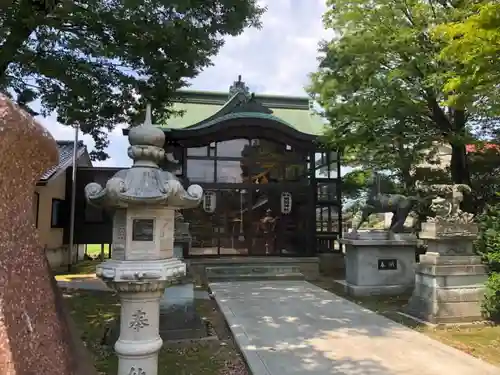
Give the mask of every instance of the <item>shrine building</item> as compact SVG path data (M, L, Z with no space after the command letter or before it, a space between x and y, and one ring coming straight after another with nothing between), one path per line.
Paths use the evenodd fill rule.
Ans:
M325 123L312 109L310 98L251 93L240 76L226 92L180 90L173 109L184 114L169 119L162 127L166 136L165 148L178 163L166 162L162 167L176 174L185 185L200 184L206 192L199 208L183 211L184 221L188 226L191 240L184 250L184 258L234 257L238 256L285 257L314 257L318 253L339 251L338 240L342 233L340 167L339 153L322 148L318 138L323 132ZM79 167L77 173L74 243L79 244L110 244L112 240L112 224L110 214L89 205L84 198L84 186L91 182L105 183L119 168ZM69 220L64 232L65 242L69 242ZM71 179L66 184L66 190L71 191Z

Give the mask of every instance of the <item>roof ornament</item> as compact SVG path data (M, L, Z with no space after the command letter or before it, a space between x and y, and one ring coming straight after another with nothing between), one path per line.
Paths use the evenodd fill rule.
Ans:
M250 92L248 87L241 79L241 75L238 75L238 80L233 82L233 85L230 86L229 91L229 96L230 98L234 96L236 94L240 92L244 94L246 97L250 97Z

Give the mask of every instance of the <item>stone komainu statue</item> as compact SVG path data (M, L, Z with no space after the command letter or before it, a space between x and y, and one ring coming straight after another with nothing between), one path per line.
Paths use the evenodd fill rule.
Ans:
M407 196L399 194L385 194L380 192L379 176L375 175L373 182L370 187L367 199L361 209L361 218L353 232L357 232L363 223L367 221L370 215L376 213L393 213L391 224L389 228L389 232L398 233L403 232L405 220L420 201L420 197L414 196Z
M430 207L436 216L432 218L428 218L429 222L442 221L460 223L469 223L473 221L474 214L465 212L460 209L460 205L464 198L464 193L471 193L471 189L468 185L462 184L441 184L425 185L419 182L416 185L418 191L426 194L431 203Z

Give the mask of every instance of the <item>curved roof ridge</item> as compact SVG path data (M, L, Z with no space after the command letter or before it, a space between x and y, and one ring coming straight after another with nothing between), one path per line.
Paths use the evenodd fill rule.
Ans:
M236 92L233 96L230 97L228 101L213 114L210 116L197 123L195 123L186 127L185 129L190 129L195 127L202 123L209 122L214 119L221 116L221 113L223 113L234 105L237 97L244 95L240 92Z
M278 122L283 124L289 127L294 130L298 131L293 125L282 119L276 116L269 114L258 112L234 112L219 116L218 116L211 120L207 121L203 121L188 128L184 128L191 130L200 129L209 127L218 123L224 122L232 119L247 118L257 118L270 120Z

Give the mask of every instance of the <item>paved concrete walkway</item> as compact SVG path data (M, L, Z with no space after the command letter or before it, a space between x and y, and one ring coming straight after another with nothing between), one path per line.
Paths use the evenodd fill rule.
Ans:
M56 276L57 284L62 288L83 290L94 291L102 291L113 292L101 279L99 279L94 275L84 275L75 277L75 276L72 277ZM204 290L194 290L194 299L210 299L208 293Z
M304 281L267 281L263 282L234 282L212 283L210 287L254 375L400 375L500 375L500 369L427 337Z

